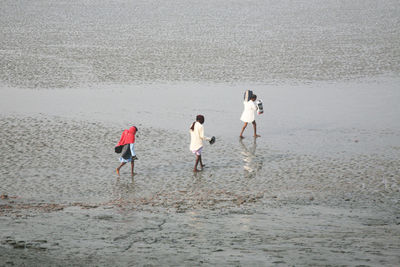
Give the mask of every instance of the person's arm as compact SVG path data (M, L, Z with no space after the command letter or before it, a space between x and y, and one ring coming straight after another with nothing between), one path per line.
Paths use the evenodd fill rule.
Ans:
M132 144L130 144L130 148L131 154L132 157L136 156L134 149L134 145Z
M204 128L202 125L199 129L199 135L202 140L209 141L212 139L209 137L204 136Z
M124 138L125 138L126 132L126 130L124 130L121 135L120 139L117 145L118 147L118 144L122 143Z
M259 108L257 108L257 105L254 100L253 102L252 100L253 104L251 108L254 112L255 111Z

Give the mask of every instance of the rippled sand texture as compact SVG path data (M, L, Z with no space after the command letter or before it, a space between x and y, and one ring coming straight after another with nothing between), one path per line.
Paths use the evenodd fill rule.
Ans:
M214 145L207 145L203 156L206 167L202 173L193 174L194 157L188 149L189 136L156 129L141 129L138 135L136 147L139 159L136 163L136 175L131 179L128 165L123 167L120 178L116 178L115 169L119 163L117 159L119 155L113 152L113 147L118 141L121 129L109 127L101 124L57 119L25 117L8 117L1 120L1 133L3 137L1 161L2 189L8 189L5 193L27 199L60 203L69 203L74 201L95 202L117 201L126 204L134 204L134 208L147 204L172 208L186 208L232 206L249 202L269 202L276 198L287 201L301 202L313 200L328 203L345 201L376 200L396 204L399 191L399 157L379 155L359 155L346 158L342 155L336 158L319 158L315 156L285 153L270 150L266 147L257 147L257 143L250 139L231 144L220 140Z
M108 197L105 188L109 188L112 181L111 177L103 177L110 173L111 149L118 133L107 130L99 124L87 122L75 122L69 123L63 120L42 118L15 118L1 119L1 134L3 138L1 150L1 161L2 190L10 190L6 193L37 201L52 201L63 202L71 200L94 199Z
M18 220L2 218L2 243L16 248L10 249L4 245L0 247L0 259L7 259L1 262L33 264L43 266L65 265L65 260L70 265L128 266L133 265L190 265L247 266L251 265L268 266L274 265L291 266L339 266L343 265L368 266L396 266L399 261L398 249L399 226L390 221L380 219L389 214L378 210L374 215L367 211L354 209L347 211L340 208L321 208L317 206L300 207L294 206L254 213L241 211L207 212L196 211L184 213L150 213L114 212L108 207L93 209L67 208L62 211Z
M0 16L0 265L5 266L308 266L400 266L400 163L398 90L400 67L400 3L396 0L321 1L317 0L284 1L188 0L89 1L16 1L6 0L1 3ZM265 102L265 115L256 118L262 137L254 142L249 128L244 141L237 140L235 132L240 130L241 95L244 87L251 87ZM204 146L205 171L192 173L195 158L189 150L188 118L200 112L207 116L207 131L217 136L217 143ZM135 148L138 156L133 179L127 165L117 177L118 156L113 149L123 130L133 118L140 127Z
M122 170L120 178L113 172L118 163L113 147L119 138L120 130L119 126L68 120L54 117L1 117L0 193L8 197L0 200L2 259L11 263L25 262L62 264L62 260L71 260L71 264L189 264L246 265L261 264L338 265L342 264L367 265L395 265L399 262L400 214L399 210L400 188L399 157L369 154L345 157L321 157L270 150L268 146L258 145L250 139L230 143L220 140L212 146L205 146L204 160L208 167L201 173L192 174L194 158L188 149L188 135L149 128L140 129L136 147L139 159L136 164L136 175L131 179L128 166ZM26 255L27 251L39 256Z
M400 74L400 26L398 18L400 3L396 0L321 1L317 0L289 1L237 1L233 0L215 1L210 0L200 1L187 0L171 1L148 0L144 1L37 1L8 1L3 1L0 13L0 80L11 86L22 87L68 87L99 82L116 83L150 81L206 81L225 82L248 81L276 83L289 80L342 80L386 74Z

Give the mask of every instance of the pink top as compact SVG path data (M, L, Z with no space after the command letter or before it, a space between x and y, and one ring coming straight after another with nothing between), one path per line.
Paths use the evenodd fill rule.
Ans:
M122 146L122 145L135 143L135 141L136 127L133 126L128 129L130 130L124 130L121 136L119 143L118 142L117 146Z

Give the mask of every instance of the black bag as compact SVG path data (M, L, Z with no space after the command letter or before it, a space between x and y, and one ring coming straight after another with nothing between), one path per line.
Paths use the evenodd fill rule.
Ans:
M122 145L120 146L116 146L115 149L115 153L121 153L122 151L123 146Z
M125 144L122 148L122 153L121 157L127 160L132 158L131 150L130 148L130 144Z

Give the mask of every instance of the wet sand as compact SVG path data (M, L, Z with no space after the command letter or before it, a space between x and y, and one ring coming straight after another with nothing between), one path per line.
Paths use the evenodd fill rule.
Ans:
M399 0L327 1L238 1L234 0L208 1L175 0L117 1L17 1L4 0L0 13L0 266L332 266L400 266L400 89L400 53ZM216 136L218 142L204 147L204 161L208 167L202 172L193 175L194 158L189 149L189 127L198 113L206 116L205 135ZM237 139L241 128L242 96L245 89L252 89L264 102L265 114L256 118L260 137L255 143L248 128L243 141ZM113 149L123 130L134 124L138 126L136 175L132 178L126 166L117 177L118 156Z
M120 178L114 173L118 162L113 147L118 140L121 128L111 122L65 118L41 114L31 116L4 116L0 117L2 138L0 159L2 180L1 193L8 196L0 200L1 260L8 265L64 265L65 260L74 265L239 265L340 265L393 266L399 262L400 213L399 208L399 149L388 144L387 153L344 153L327 155L282 151L268 147L269 131L263 133L263 137L256 140L248 137L241 141L222 137L212 146L205 146L204 157L207 168L202 172L195 174L191 172L194 159L188 150L188 134L172 130L140 126L136 147L139 158L136 164L136 175L131 179L128 168L122 169Z
M158 1L160 0L111 2L103 0L93 2L88 0L63 2L43 1L39 3L23 0L17 3L6 0L0 12L0 62L5 67L0 69L0 80L14 87L23 88L68 88L100 83L125 83L175 81L203 82L208 80L214 83L259 82L278 85L288 80L296 82L330 81L349 80L389 74L398 74L400 70L399 43L400 39L399 14L400 6L398 0L329 1L321 2L317 0L283 1L262 0L246 1L225 0L217 2L210 0L196 1L192 0Z
M3 237L2 258L3 262L19 262L49 265L57 264L62 265L66 261L72 265L116 265L120 266L137 265L220 265L224 266L239 265L298 265L302 266L329 265L395 266L398 261L398 226L394 223L390 213L380 211L371 213L371 210L322 207L318 205L285 205L279 208L262 208L262 210L239 208L220 211L193 210L185 213L168 212L150 212L116 211L111 207L84 209L71 207L59 212L55 212L12 221L14 234ZM4 217L2 225L8 225L12 219ZM15 241L19 246L13 245Z

